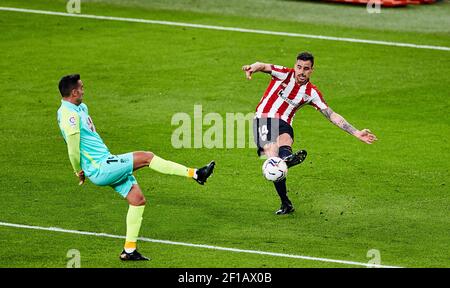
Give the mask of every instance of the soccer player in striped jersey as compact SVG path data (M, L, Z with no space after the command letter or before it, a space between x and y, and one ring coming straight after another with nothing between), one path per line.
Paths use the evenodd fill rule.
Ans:
M318 88L309 81L314 69L314 56L307 52L303 52L298 55L294 68L288 68L276 65L257 62L250 65L244 65L242 69L246 75L247 79L251 79L253 73L262 72L272 75L270 83L256 108L256 113L254 121L254 129L255 141L258 147L258 155L264 154L268 157L278 156L286 161L287 166L291 167L300 163L306 158L306 151L301 150L293 154L291 146L294 140L294 134L291 124L297 110L307 105L311 105L320 112L330 121L337 126L365 143L371 144L378 139L367 129L358 130L328 106ZM293 212L294 208L287 195L286 179L273 183L281 200L281 208L276 211L277 215L287 214Z
M148 167L160 173L175 175L191 178L203 185L212 173L215 165L214 161L199 169L190 168L161 158L149 151L139 151L118 155L112 155L96 130L92 120L89 115L87 106L83 103L84 88L79 74L63 76L59 83L59 89L62 96L61 105L57 113L57 120L63 137L67 145L70 162L81 186L87 176L93 184L100 186L110 186L129 202L129 207L126 219L127 230L124 248L120 256L120 260L150 260L146 257L141 255L136 249L136 243L142 220L146 200L132 172L141 168Z

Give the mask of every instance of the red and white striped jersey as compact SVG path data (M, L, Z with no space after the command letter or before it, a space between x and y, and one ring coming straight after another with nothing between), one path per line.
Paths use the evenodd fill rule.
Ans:
M297 110L307 104L311 105L318 110L324 109L328 107L317 87L309 82L303 85L296 84L294 69L276 65L271 65L272 73L271 71L272 78L268 87L256 108L256 118L279 118L285 121L290 125Z

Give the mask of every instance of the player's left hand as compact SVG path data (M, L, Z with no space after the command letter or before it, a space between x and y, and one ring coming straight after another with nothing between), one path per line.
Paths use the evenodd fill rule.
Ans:
M357 131L355 134L356 137L362 141L368 144L371 144L377 140L378 140L376 136L368 129L362 129L364 130Z
M242 68L243 71L245 72L246 76L247 79L250 80L252 79L251 75L254 73L254 69L253 69L252 65L244 65Z
M80 186L84 184L85 180L85 175L83 170L79 171L81 172L76 173L76 174L78 177L80 181L79 184Z

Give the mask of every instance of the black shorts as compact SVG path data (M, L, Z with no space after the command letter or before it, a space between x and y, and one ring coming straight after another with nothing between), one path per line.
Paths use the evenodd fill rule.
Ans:
M287 133L294 139L294 132L292 127L288 123L281 119L275 118L255 118L253 121L253 130L254 140L257 146L257 152L259 157L264 150L263 147L267 144L272 143L276 143L278 136L282 134Z

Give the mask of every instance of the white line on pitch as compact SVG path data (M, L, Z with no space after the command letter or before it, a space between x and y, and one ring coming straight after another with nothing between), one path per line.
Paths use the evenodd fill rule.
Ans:
M138 240L145 242L150 242L163 244L183 246L225 251L241 253L255 254L262 255L279 257L299 259L324 262L343 264L379 268L402 268L397 266L389 266L342 260L338 260L325 258L320 258L307 256L288 254L270 252L232 248L223 247L199 244L195 244L182 242L178 242L140 237ZM54 227L46 227L34 226L10 223L0 222L0 226L12 227L19 228L39 230L74 234L121 239L125 239L124 236L115 235L103 233L87 232L84 231L70 230Z
M8 11L39 14L59 16L83 18L106 20L114 21L131 22L150 24L166 25L171 26L178 26L196 28L239 32L281 36L292 37L297 37L346 42L357 43L382 45L423 49L450 51L450 47L441 46L423 45L407 43L360 39L350 38L336 37L317 35L283 32L240 28L236 27L229 27L197 24L178 22L152 20L133 18L114 17L106 16L82 14L71 14L67 13L50 11L27 9L8 7L0 7L0 11Z

